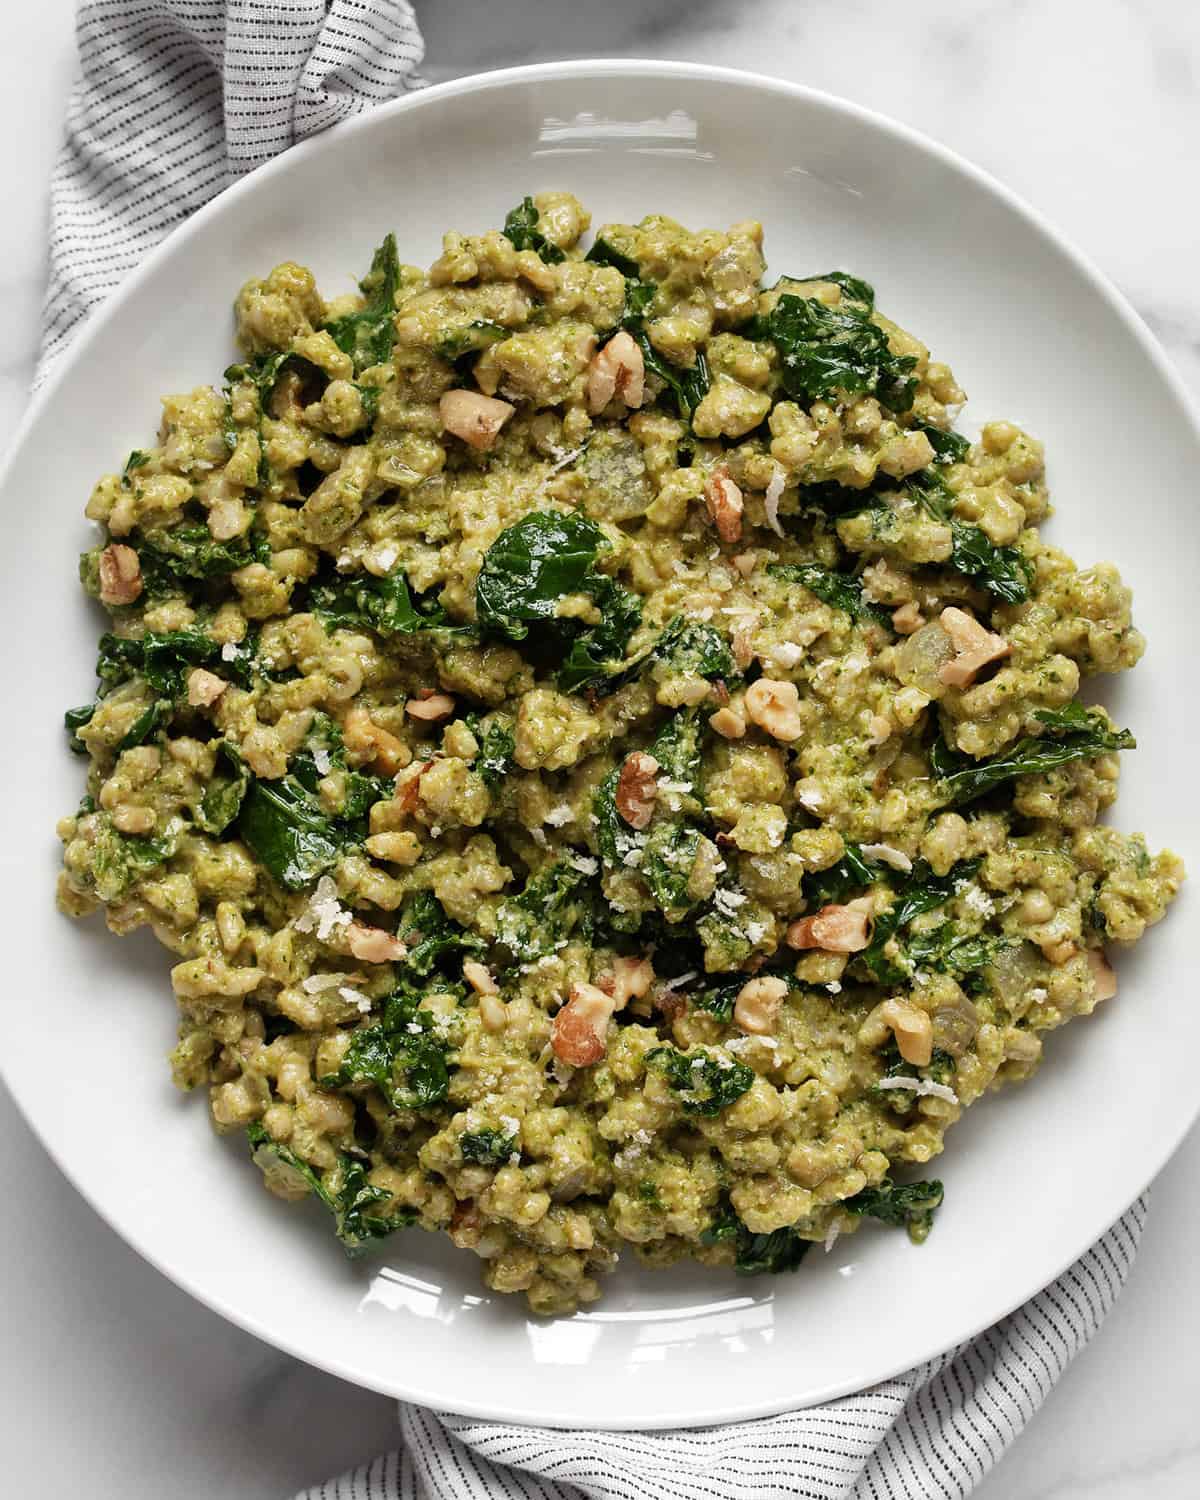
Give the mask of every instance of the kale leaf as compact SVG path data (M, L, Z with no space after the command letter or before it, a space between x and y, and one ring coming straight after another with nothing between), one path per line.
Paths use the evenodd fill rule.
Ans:
M389 1200L392 1194L368 1183L365 1163L342 1154L328 1182L289 1148L275 1142L259 1121L246 1127L253 1162L265 1173L285 1169L293 1181L298 1176L333 1215L337 1235L350 1255L360 1254L371 1244L416 1221L416 1212L407 1208L386 1216L378 1213L378 1205Z
M481 952L485 946L483 940L468 931L448 916L432 892L421 891L414 894L404 906L396 934L409 948L405 962L406 972L421 977L428 976L439 961L448 956L468 955Z
M500 1166L507 1162L517 1148L516 1136L493 1128L484 1128L477 1131L463 1133L459 1139L460 1151L464 1162L487 1166Z
M423 1109L444 1101L448 1094L450 1066L447 1041L439 1027L437 1015L421 1004L425 992L403 983L385 1000L380 1022L354 1030L338 1070L318 1080L324 1088L366 1083L375 1085L394 1109Z
M73 753L84 755L88 754L87 746L79 736L78 731L89 723L94 715L98 706L96 702L69 709L64 714L64 725L69 735L68 744Z
M942 906L962 889L977 872L978 860L959 861L945 876L937 876L925 860L914 860L912 869L893 890L893 904L890 910L876 914L873 920L870 943L859 957L870 973L882 983L896 983L906 978L910 967L894 961L885 954L885 946L918 916Z
M504 716L492 718L486 728L482 728L477 716L470 715L466 721L474 734L480 747L474 762L474 767L489 790L495 791L515 766L515 738L512 720Z
M755 1072L742 1062L721 1058L704 1048L685 1052L663 1045L647 1053L646 1061L664 1075L670 1086L678 1093L685 1112L713 1118L732 1104L751 1087L755 1079Z
M899 1186L886 1179L877 1186L866 1188L842 1202L841 1207L854 1214L873 1217L890 1226L907 1228L911 1239L918 1243L926 1238L932 1225L935 1212L944 1199L943 1184L938 1180L923 1181Z
M938 464L950 464L964 461L970 453L971 445L970 440L952 431L940 428L918 418L911 423L913 429L924 433L934 451L934 462Z
M866 858L858 844L847 842L842 857L834 864L823 870L805 875L803 882L803 892L808 905L815 908L831 904L843 904L855 893L883 878L885 871L883 866Z
M890 628L890 613L885 609L864 599L861 581L853 575L833 572L815 563L770 564L767 573L786 582L800 584L823 602L846 613L855 621L870 621Z
M599 526L581 513L533 512L501 533L486 552L476 585L476 611L481 624L514 640L526 639L531 625L539 625L561 643L563 654L558 684L571 692L607 675L609 661L619 661L627 641L640 620L640 601L595 566L598 554L610 545ZM566 595L589 593L603 616L599 624L588 628L557 616L558 605Z
M362 309L327 324L326 329L341 350L352 357L356 373L390 360L394 341L395 296L400 284L400 266L395 235L389 233L374 253L370 270L359 286L367 300Z
M1113 730L1103 712L1074 703L1062 710L1044 710L1034 714L1050 731L1042 736L1024 736L1003 752L979 761L951 749L940 736L930 751L930 764L949 805L960 806L970 803L999 786L1018 777L1045 772L1077 759L1089 759L1115 751L1136 748L1136 740L1128 729Z
M660 379L673 394L680 418L690 423L694 411L710 388L710 378L707 362L703 351L697 351L695 362L690 368L680 367L668 361L657 351L644 331L640 330L634 334L642 352L645 370Z
M565 258L565 252L547 238L538 227L539 219L538 211L532 196L526 196L519 205L509 212L504 223L503 232L517 251L532 250L545 262L552 264L562 262Z
M266 537L260 534L223 542L214 540L207 527L202 525L182 525L172 529L134 539L146 592L151 597L175 591L181 580L205 580L224 575L255 562L269 563L270 547Z
M1034 575L1031 563L1017 547L994 545L980 527L952 518L954 495L935 468L928 468L908 478L907 490L935 520L950 524L952 539L951 565L958 571L977 580L984 589L1005 603L1021 603L1029 597Z
M302 890L337 861L349 840L324 813L319 803L295 776L289 775L274 781L253 780L244 791L237 820L238 833L279 884L290 890Z
M839 270L834 270L800 277L786 277L786 281L803 283L828 282L838 285L845 299L861 305L867 312L874 311L875 291L871 284L860 278Z
M425 600L413 601L404 573L398 569L381 578L366 574L313 585L310 590L310 607L327 628L370 629L383 636L415 634L424 631L467 632L467 627L452 625L445 613L436 603Z
M594 685L593 690L599 696L608 696L635 681L643 671L660 663L671 673L700 675L711 680L736 681L740 675L724 636L712 625L679 615L669 621L652 644Z
M638 869L657 904L669 920L679 920L696 902L687 893L703 834L697 826L680 817L656 819L647 832Z
M553 952L562 946L584 915L584 904L578 889L585 878L582 872L566 861L556 861L530 877L523 891L502 901L497 913L495 942L511 956L512 963L528 963Z
M627 279L636 279L640 277L640 268L638 262L632 257L619 250L603 237L597 237L584 259L590 262L607 265L616 269Z
M887 409L901 413L911 409L917 383L911 373L917 364L914 356L892 354L885 331L871 321L867 309L852 304L833 309L816 300L783 293L765 318L756 319L750 337L769 338L780 352L783 385L789 396L809 402L838 393L874 395Z
M796 1271L812 1243L800 1237L793 1228L785 1227L766 1234L751 1233L727 1204L714 1221L700 1236L701 1242L710 1246L731 1240L735 1245L735 1271L740 1275L776 1274Z
M436 352L441 357L452 361L465 355L479 352L509 337L510 330L495 322L488 320L476 320L446 335L437 346Z
M731 1022L737 997L746 981L744 976L741 976L730 982L705 987L688 992L688 1001L690 1008L712 1014L719 1020L727 1024Z
M252 779L251 774L237 749L227 740L222 740L218 748L218 766L224 764L225 769L217 771L209 781L196 812L196 823L204 831L215 836L223 834L237 819Z

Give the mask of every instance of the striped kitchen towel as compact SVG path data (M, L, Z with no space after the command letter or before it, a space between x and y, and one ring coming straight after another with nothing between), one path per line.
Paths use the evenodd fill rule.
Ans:
M400 1448L298 1500L481 1500L498 1495L538 1500L740 1500L771 1496L908 1500L966 1496L1001 1456L1111 1309L1133 1261L1146 1214L1143 1199L1060 1279L981 1337L874 1389L813 1408L719 1428L656 1433L550 1431L485 1422L400 1404ZM397 0L81 0L78 25L80 76L70 102L65 141L52 183L51 263L39 381L48 373L86 317L164 234L233 180L305 137L415 86L424 47L411 7Z

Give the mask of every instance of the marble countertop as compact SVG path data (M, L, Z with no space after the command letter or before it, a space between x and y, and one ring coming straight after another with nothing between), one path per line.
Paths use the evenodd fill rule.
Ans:
M545 0L416 0L427 34L429 80L523 62L603 53L716 61L811 83L889 113L961 150L1044 211L1116 281L1151 325L1200 400L1200 213L1193 187L1200 122L1200 8L1169 0L936 0L901 8L889 0L846 0L835 8L777 0L611 0L591 8ZM188 1500L228 1493L242 1500L277 1500L395 1443L393 1404L296 1363L240 1332L186 1297L130 1252L61 1179L0 1088L0 1128L9 1186L0 1264L6 1311L0 1327L0 1445L10 1493L134 1500L167 1494ZM1200 1344L1200 1193L1200 1133L1194 1132L1156 1184L1141 1254L1117 1309L980 1494L991 1500L1183 1500L1200 1492L1194 1349ZM0 360L0 441L7 443L22 413L33 367L44 278L47 182L73 65L73 0L41 0L8 16L10 70L0 102L0 137L12 143L3 171L8 209L0 222L0 318L11 333Z

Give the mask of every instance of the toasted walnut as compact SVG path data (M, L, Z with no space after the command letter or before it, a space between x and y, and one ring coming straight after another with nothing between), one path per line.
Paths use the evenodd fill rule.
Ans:
M228 684L218 676L202 668L194 668L187 677L187 700L189 705L194 707L211 706L224 692Z
M707 509L723 544L735 544L741 538L744 507L742 492L730 476L727 465L719 465L709 476L704 492Z
M744 673L753 662L755 655L753 640L759 621L757 614L749 613L743 615L738 619L731 636L731 650L735 663Z
M786 980L773 976L760 976L751 980L741 988L736 998L733 1013L733 1020L741 1030L750 1034L767 1035L773 1032L778 1014L789 988Z
M939 680L947 686L963 688L971 685L982 667L1009 654L1011 650L1010 644L1004 637L986 630L973 616L955 607L949 607L942 610L938 621L949 637L956 653L953 659L942 664L938 671Z
M1116 973L1108 962L1102 949L1088 949L1085 955L1093 980L1096 1000L1101 1001L1109 999L1116 995L1118 987Z
M478 1012L483 1029L492 1034L499 1034L506 1029L508 1017L508 1007L500 998L498 994L479 994L478 1005Z
M788 945L796 949L818 949L835 953L853 953L865 949L869 942L869 933L873 904L870 897L862 897L846 905L832 904L825 906L813 916L799 919L788 927L786 937Z
M927 1013L906 1000L895 998L883 1002L878 1009L878 1019L892 1031L902 1059L914 1067L925 1067L931 1062L933 1047L933 1031L931 1018Z
M132 603L142 594L143 586L138 555L134 548L114 542L102 550L99 560L100 599L105 605L116 606Z
M442 394L439 404L439 413L443 428L479 451L488 450L493 446L505 422L511 417L515 408L507 402L472 391L457 389Z
M489 969L482 963L476 960L465 960L462 966L463 978L478 995L495 995L499 993L499 988Z
M469 1199L455 1204L447 1232L453 1244L459 1249L474 1249L479 1245L483 1226L483 1220L473 1199Z
M447 694L426 689L416 697L408 700L405 706L405 712L413 718L426 722L433 722L449 717L454 711L456 706L455 699Z
M555 1016L552 1024L551 1043L555 1057L573 1067L590 1066L605 1056L607 1043L607 1028L615 1008L613 999L596 986L578 982L572 987L570 999Z
M631 999L643 997L648 994L655 981L654 971L650 960L645 958L619 957L614 960L611 971L600 979L599 987L612 998L614 1011L621 1011Z
M657 793L656 775L660 765L652 755L638 751L627 756L619 776L614 799L618 813L630 827L640 830L646 828L651 820Z
M918 605L915 601L909 601L893 610L891 618L893 627L897 633L905 636L913 634L927 622Z
M364 962L377 964L401 960L407 955L406 945L389 932L354 921L347 927L347 943L352 955Z
M370 754L372 762L386 774L394 775L411 761L411 753L404 742L387 730L374 723L366 709L356 704L348 710L342 722L342 729L345 747L354 754Z
M763 677L752 683L745 693L745 709L749 720L780 741L790 742L799 739L805 724L799 710L799 696L796 684Z
M728 739L739 739L745 736L746 728L746 721L739 713L728 707L722 707L712 714L709 719L710 726L716 733Z
M587 399L589 411L594 415L603 410L616 395L628 408L639 408L644 402L644 360L641 348L628 332L620 331L592 357L587 376Z

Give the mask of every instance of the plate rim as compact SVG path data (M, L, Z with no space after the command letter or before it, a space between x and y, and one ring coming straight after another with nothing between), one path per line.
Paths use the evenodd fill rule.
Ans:
M1200 450L1200 404L1140 314L1097 264L1037 208L969 158L894 117L826 90L756 71L690 61L598 57L552 61L484 71L406 92L290 147L217 194L166 235L86 319L43 383L36 385L0 465L0 492L4 489L36 423L70 373L162 261L216 215L224 213L265 180L306 159L340 149L341 142L392 117L447 98L548 81L625 77L730 84L811 103L886 133L965 176L1000 201L1060 253L1133 337L1161 380ZM493 1402L447 1402L404 1379L381 1381L364 1378L334 1354L317 1357L294 1338L266 1328L251 1310L234 1310L220 1294L202 1288L189 1273L173 1268L141 1242L137 1228L106 1211L42 1134L31 1103L0 1050L0 1077L22 1118L51 1161L95 1213L144 1261L200 1304L270 1346L359 1387L480 1420L541 1428L621 1431L656 1430L681 1424L642 1413L614 1421L536 1419L525 1410ZM1142 1164L1139 1187L1119 1213L1090 1231L1087 1242L1056 1266L1050 1275L1005 1305L1002 1312L971 1325L963 1340L975 1339L1058 1278L1139 1199L1200 1118L1200 1095L1190 1114ZM843 1380L810 1390L802 1399L785 1394L734 1406L706 1407L688 1418L689 1428L752 1420L813 1406L869 1388L859 1381ZM873 1383L888 1380L945 1352L939 1339L875 1374Z

